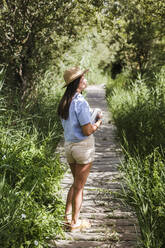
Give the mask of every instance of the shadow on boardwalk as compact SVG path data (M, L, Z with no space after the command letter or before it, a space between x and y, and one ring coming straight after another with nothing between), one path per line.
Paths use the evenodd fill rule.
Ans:
M123 206L118 193L121 191L121 181L122 177L118 169L118 165L120 162L122 157L121 150L117 141L116 130L115 126L109 121L110 119L105 98L105 91L103 85L97 85L87 87L87 98L91 108L101 108L103 111L104 120L100 129L95 133L96 147L96 157L84 190L84 199L80 217L89 219L92 223L91 229L83 232L71 233L66 233L65 241L60 239L55 241L52 247L65 248L118 248L116 247L125 248L135 248L137 241L137 223L135 218L129 209ZM72 182L72 178L69 169L62 182L63 194L65 200L67 192ZM63 148L61 144L59 150L63 155Z

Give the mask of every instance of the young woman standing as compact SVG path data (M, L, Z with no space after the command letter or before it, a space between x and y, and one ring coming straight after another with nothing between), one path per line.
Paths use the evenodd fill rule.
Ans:
M58 115L60 116L64 130L65 148L66 159L70 166L71 171L74 179L73 183L69 190L67 197L65 213L65 220L68 224L68 215L72 212L72 219L70 224L69 222L70 231L76 230L80 230L86 227L90 227L90 223L87 221L79 220L79 215L83 199L83 189L90 171L91 166L94 159L95 149L94 138L93 134L98 128L102 122L101 118L101 114L98 114L96 123L92 124L91 120L91 116L89 104L85 99L81 93L87 86L87 81L83 75L89 70L81 71L79 67L74 67L69 69L64 72L64 77L66 90L59 104L58 109Z

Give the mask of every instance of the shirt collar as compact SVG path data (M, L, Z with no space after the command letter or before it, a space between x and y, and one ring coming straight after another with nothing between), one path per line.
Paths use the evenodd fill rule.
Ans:
M79 96L80 96L82 95L78 92L76 92L72 99L74 99L78 97Z

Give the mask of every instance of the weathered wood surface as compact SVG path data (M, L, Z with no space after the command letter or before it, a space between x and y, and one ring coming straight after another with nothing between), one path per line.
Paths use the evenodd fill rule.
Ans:
M100 129L95 133L96 151L96 157L85 187L84 194L84 199L81 211L81 218L88 218L92 223L92 229L81 232L71 233L67 232L64 239L59 238L58 240L52 241L52 247L63 248L135 248L137 244L138 234L138 227L137 222L132 212L122 204L120 197L121 187L121 182L122 176L118 170L118 166L122 158L121 150L117 139L116 128L111 122L111 117L108 111L107 104L105 98L105 91L103 85L98 85L96 86L89 86L87 89L87 100L92 108L101 108L103 112L104 120ZM66 199L67 192L72 182L72 177L69 170L68 170L62 182L63 194L64 199ZM61 154L61 159L64 159L63 145L60 145L59 150Z

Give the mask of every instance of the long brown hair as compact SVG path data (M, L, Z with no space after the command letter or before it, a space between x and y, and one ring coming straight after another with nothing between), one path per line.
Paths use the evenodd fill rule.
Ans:
M59 103L57 112L59 116L60 117L65 120L68 119L69 115L69 108L73 97L76 92L77 88L78 88L81 77L79 77L76 79L68 85L63 96L60 101L60 103Z

